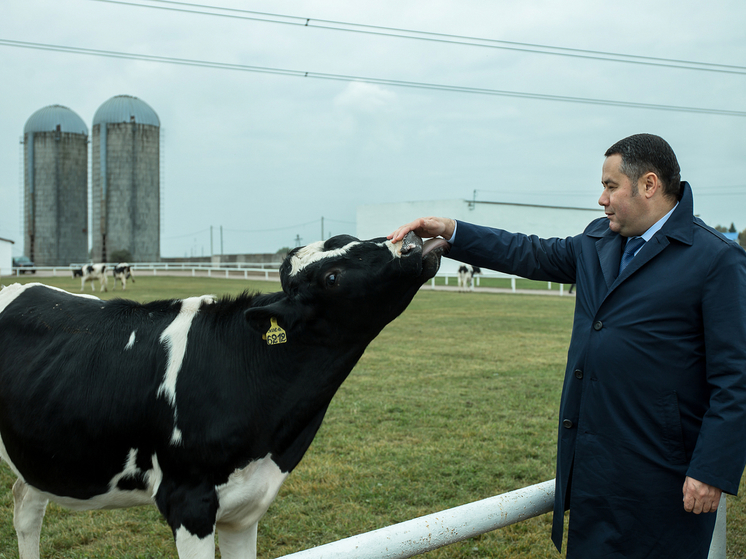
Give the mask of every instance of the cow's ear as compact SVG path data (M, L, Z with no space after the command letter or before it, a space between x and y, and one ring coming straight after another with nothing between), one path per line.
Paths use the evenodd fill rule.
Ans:
M272 326L272 318L282 328L290 330L296 321L295 313L292 307L284 301L279 301L266 305L257 307L253 307L245 311L245 317L251 328L262 335L266 334Z

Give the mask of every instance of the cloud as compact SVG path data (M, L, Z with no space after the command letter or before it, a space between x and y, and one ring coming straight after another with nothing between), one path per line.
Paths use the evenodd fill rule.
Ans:
M361 112L376 112L390 108L395 102L397 97L395 93L376 84L353 81L348 84L343 91L334 98L334 105L338 107Z

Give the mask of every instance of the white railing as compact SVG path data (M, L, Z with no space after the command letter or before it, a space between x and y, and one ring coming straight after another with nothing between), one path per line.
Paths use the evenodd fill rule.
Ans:
M418 518L281 557L282 559L405 559L550 512L553 508L555 480L551 480L535 485ZM707 559L725 559L726 527L726 502L723 494L718 510L715 530Z
M243 278L248 279L257 279L257 276L266 280L279 280L279 268L282 262L262 263L250 263L244 262L215 264L208 262L159 262L155 263L137 263L132 265L135 276L144 274L153 275L166 275L175 273L184 274L189 274L193 277L204 274L208 277ZM84 263L65 266L39 266L31 268L12 268L12 276L18 276L38 272L55 277L71 275L73 269L80 269ZM486 270L474 277L475 285L479 287L482 279L494 278L499 279L509 279L511 292L517 292L516 281L520 277ZM458 273L440 272L430 282L430 287L435 288L437 278L443 279L445 285L458 286ZM559 294L564 295L564 285L559 284ZM551 282L547 282L547 289L551 290L553 286Z
M510 280L510 288L513 293L517 292L516 281L522 277L488 270L483 270L479 275L475 275L473 279L476 287L480 287L482 279L503 279ZM430 280L430 284L433 289L436 285L436 278L442 278L446 286L452 285L458 286L458 273L453 272L449 273L443 272L438 274ZM564 285L559 283L559 294L564 295ZM552 282L547 282L547 289L552 290L553 286Z
M185 262L181 263L142 263L132 264L132 269L136 277L143 274L158 275L159 272L166 275L174 273L182 273L189 274L193 277L205 274L209 277L246 278L259 276L265 279L279 279L279 263L223 263L217 266L211 263L200 263ZM86 264L61 266L50 267L40 266L30 268L12 268L12 276L28 275L38 272L55 277L60 276L71 276L73 269L79 269Z

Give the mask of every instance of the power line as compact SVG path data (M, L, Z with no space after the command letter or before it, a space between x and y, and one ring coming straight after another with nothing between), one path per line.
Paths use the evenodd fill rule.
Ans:
M390 86L474 94L520 98L527 99L643 109L741 117L746 117L746 112L730 110L631 102L524 92L471 87L358 76L256 66L141 54L48 44L0 39L0 46L5 46L58 52L171 64L217 69L271 74L338 81L359 82Z
M460 45L595 60L690 70L746 75L746 67L742 66L656 57L574 48L509 41L407 29L286 15L199 4L194 4L172 0L148 0L169 6L161 6L136 3L119 0L91 0L99 2L152 9L278 24L317 28L338 31ZM219 10L227 13L220 13L198 10L201 9ZM170 6L183 6L179 8Z

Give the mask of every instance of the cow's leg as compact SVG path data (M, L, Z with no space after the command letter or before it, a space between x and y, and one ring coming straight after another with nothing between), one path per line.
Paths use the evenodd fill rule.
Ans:
M256 559L257 529L258 523L255 523L244 531L237 531L225 529L218 527L218 545L223 559Z
M20 559L39 559L39 543L42 524L48 500L36 490L19 478L13 486L14 506L14 525L17 535Z
M180 559L215 559L215 542L214 531L204 537L200 537L191 533L182 525L180 528L175 531L175 539L177 551Z
M179 482L164 476L155 497L156 503L159 509L172 529L180 559L214 559L215 551L215 528L218 505L218 498L214 486L206 482L201 482L194 484Z

